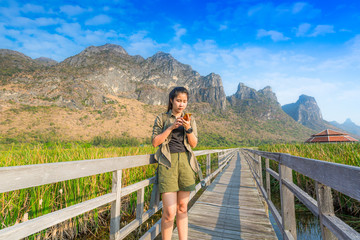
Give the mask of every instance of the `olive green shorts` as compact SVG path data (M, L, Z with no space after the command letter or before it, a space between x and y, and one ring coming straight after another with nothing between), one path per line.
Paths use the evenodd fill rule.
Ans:
M179 153L171 153L171 167L169 168L163 165L159 164L158 173L158 177L159 189L160 193L168 192L187 191L191 191L195 190L195 174L190 165L189 160L189 154L186 152Z

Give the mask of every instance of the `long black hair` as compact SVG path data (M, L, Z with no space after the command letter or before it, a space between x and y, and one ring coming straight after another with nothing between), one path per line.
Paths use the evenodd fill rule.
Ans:
M171 100L172 102L175 98L176 97L181 93L185 93L187 96L189 100L189 93L187 89L183 87L175 87L169 94L168 108L167 111L173 110L172 109L173 106Z

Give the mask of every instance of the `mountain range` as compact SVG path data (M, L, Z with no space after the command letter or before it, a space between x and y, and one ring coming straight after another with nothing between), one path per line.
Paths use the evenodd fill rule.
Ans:
M233 143L237 144L253 142L290 141L303 141L314 132L331 125L322 119L321 114L314 99L306 96L300 96L298 103L283 106L279 104L275 94L269 86L257 91L240 83L235 94L226 97L220 76L214 73L202 76L188 65L180 63L168 53L160 52L146 59L140 56L131 56L119 45L108 44L98 47L91 46L76 55L59 62L45 58L32 59L22 53L5 49L0 50L0 134L1 138L24 139L35 139L47 137L67 139L87 139L97 136L132 136L144 139L151 135L151 127L156 115L164 110L170 89L176 86L185 86L190 90L189 111L193 112L198 122L200 132L204 138L200 139L205 144L221 143L226 144Z

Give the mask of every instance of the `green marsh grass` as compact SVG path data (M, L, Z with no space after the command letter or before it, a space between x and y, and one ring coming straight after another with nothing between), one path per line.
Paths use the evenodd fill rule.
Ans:
M0 217L0 229L13 225L17 223L38 217L43 215L105 194L111 192L112 176L112 172L82 178L9 192L0 194L0 204L1 208ZM70 145L58 144L53 145L49 148L42 144L36 145L24 145L11 147L6 150L0 151L0 167L17 166L24 165L35 164L105 158L124 156L149 154L154 153L155 149L151 146L135 147L94 147L86 146L74 143ZM29 239L44 238L48 237L55 232L61 237L71 238L75 236L79 233L96 230L99 225L99 221L104 222L109 213L110 206L106 206L82 215L68 221L59 227L48 230L34 236ZM153 176L156 168L155 165L146 166L123 170L122 186L126 186ZM124 219L131 218L134 214L136 206L136 193L128 196L123 199L122 208ZM151 191L151 186L146 189L145 198L148 202Z
M280 152L302 157L315 159L342 164L350 165L360 167L360 143L338 143L336 144L284 144L264 145L259 147L259 150L273 152ZM335 210L336 215L345 221L356 230L360 232L360 202L334 190L332 190ZM315 187L314 181L305 176L294 171L293 174L293 181L301 188L314 198L316 199ZM271 160L271 168L277 171L278 167L277 163ZM278 187L278 182L272 179L272 186L273 184Z
M111 192L112 178L112 172L35 187L3 193L0 194L0 229L31 219L41 216L46 214L105 194ZM105 158L136 155L152 154L157 150L150 145L146 145L139 147L117 147L111 146L103 147L104 143L94 147L92 143L78 142L59 143L49 142L44 143L20 144L14 144L0 145L0 167L19 166L24 165L37 164ZM108 234L108 229L110 220L110 204L76 217L51 228L29 237L28 239L45 239L49 238L72 239L86 235L92 236L94 234ZM148 178L154 176L156 165L146 166L123 170L122 179L122 186L124 187ZM136 192L127 196L122 199L122 221L121 226L125 225L135 218L136 206ZM148 209L152 186L145 187L145 209ZM204 177L205 175L206 156L200 156L198 159L202 166ZM216 170L217 154L211 154L212 164L212 171ZM194 150L210 149L204 146Z

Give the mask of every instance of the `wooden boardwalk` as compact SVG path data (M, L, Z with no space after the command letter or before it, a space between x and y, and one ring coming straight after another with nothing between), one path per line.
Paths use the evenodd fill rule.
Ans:
M208 239L277 239L276 235L269 220L250 171L248 164L242 156L238 152L229 163L229 164L216 178L196 202L189 211L188 215L189 221L189 239L203 240ZM177 230L176 228L172 239L178 239Z

